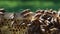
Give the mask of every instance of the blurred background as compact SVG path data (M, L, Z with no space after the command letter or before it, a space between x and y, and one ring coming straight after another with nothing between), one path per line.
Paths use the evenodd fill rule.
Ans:
M31 9L32 11L36 11L38 9L51 9L51 8L55 10L58 10L60 7L60 0L0 0L0 8L5 8L7 12L17 12L21 11L25 9Z

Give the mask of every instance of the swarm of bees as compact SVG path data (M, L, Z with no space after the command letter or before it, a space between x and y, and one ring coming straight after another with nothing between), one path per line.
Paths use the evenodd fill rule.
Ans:
M55 10L50 9L48 10L40 10L40 9L35 12L33 12L29 9L23 10L22 12L18 13L19 12L15 13L9 13L4 10L5 9L0 9L0 33L3 34L2 30L7 29L10 31L14 32L10 34L17 34L17 33L15 32L20 31L18 34L56 34L60 34L60 9L58 12ZM22 32L23 33L21 33L21 32Z

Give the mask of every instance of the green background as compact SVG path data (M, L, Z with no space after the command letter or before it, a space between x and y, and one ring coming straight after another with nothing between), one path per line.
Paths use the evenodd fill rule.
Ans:
M60 0L0 0L0 8L6 8L4 9L8 12L17 12L21 11L25 9L31 9L32 11L36 11L38 9L51 9L51 8L55 10L58 10L60 7Z

